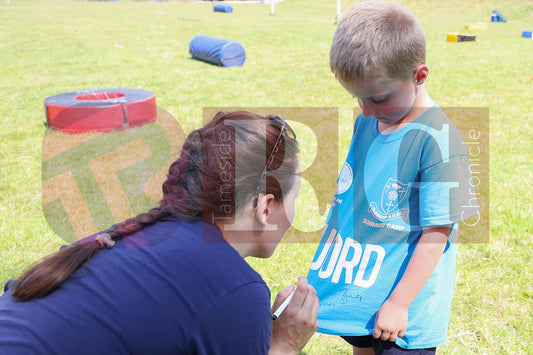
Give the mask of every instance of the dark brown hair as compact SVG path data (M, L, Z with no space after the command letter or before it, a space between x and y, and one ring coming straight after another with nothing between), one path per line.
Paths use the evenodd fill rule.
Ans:
M159 207L115 225L106 231L112 241L117 241L169 217L174 217L188 221L202 220L213 224L217 218L233 218L238 210L255 198L257 193L272 193L277 201L283 201L283 195L289 192L293 185L298 163L296 155L298 150L296 140L282 138L273 157L273 162L267 174L263 174L266 160L271 154L281 132L280 121L243 111L226 113L220 112L202 128L192 131L185 140L180 156L169 168L167 179L162 185L163 197ZM12 296L21 301L25 301L43 297L54 291L76 271L80 266L89 261L106 245L97 236L74 243L47 257L29 269L9 286L13 289Z

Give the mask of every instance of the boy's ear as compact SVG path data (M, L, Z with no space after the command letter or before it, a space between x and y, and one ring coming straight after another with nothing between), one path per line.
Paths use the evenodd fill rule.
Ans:
M428 76L429 70L428 66L424 64L420 64L415 67L415 68L413 72L415 80L415 85L420 85L424 83Z
M268 224L268 218L272 212L272 208L274 201L274 194L267 194L263 195L258 195L257 206L255 211L255 215L257 220L260 224L264 226Z

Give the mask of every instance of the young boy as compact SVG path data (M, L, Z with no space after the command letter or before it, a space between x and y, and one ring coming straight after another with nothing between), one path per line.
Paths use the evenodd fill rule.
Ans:
M315 288L320 301L319 316L319 332L340 335L354 347L354 354L398 354L418 349L420 354L435 354L436 347L444 344L449 320L455 269L458 222L478 214L474 209L463 210L461 206L468 206L468 181L470 177L468 158L460 133L428 95L424 83L428 76L428 67L425 63L425 38L420 24L408 10L398 4L387 2L362 2L355 5L344 14L334 36L330 53L330 66L340 84L357 99L362 111L355 123L350 149L338 180L337 188L319 246L309 272L309 281Z

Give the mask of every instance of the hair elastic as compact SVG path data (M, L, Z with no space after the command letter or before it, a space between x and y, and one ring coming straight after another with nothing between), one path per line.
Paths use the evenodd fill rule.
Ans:
M115 243L116 242L112 240L110 235L106 233L101 233L95 237L95 239L103 250L104 246L105 247L109 249L113 247Z

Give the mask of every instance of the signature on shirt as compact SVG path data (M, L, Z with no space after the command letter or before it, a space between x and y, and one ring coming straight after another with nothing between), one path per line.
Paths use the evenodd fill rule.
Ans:
M350 293L348 289L346 288L340 290L341 296L341 304L352 303L361 303L362 301L362 296L358 294Z

